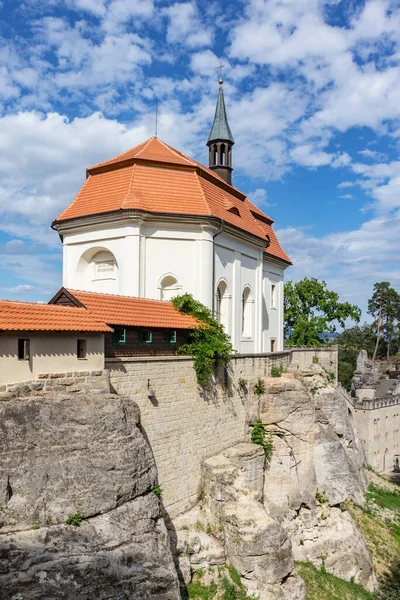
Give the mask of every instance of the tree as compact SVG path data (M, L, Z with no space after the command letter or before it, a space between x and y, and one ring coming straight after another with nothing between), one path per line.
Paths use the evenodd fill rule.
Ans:
M346 319L350 318L359 323L361 311L358 307L347 302L339 302L339 295L332 291L328 290L325 281L320 281L315 278L305 278L296 283L290 281L285 284L284 313L285 329L285 336L289 344L305 346L318 346L327 341L324 337L324 333L332 333L336 331L336 323L344 327Z
M386 356L388 360L390 356L390 348L391 342L395 335L400 319L400 295L391 286L389 282L384 282L375 283L372 296L368 301L368 313L375 317L374 325L376 329L376 342L372 360L376 359L380 341L381 333L386 343Z
M338 378L341 384L350 392L353 374L356 368L357 358L361 349L365 349L370 357L372 356L375 345L375 331L372 324L365 323L362 325L357 325L344 330L338 334L335 340L339 348L338 356L339 360L338 367Z

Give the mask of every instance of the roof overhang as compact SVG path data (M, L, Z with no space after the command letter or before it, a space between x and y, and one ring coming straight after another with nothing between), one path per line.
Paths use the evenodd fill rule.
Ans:
M216 230L222 230L244 241L249 242L263 249L266 249L268 241L261 236L257 236L212 215L187 215L172 213L158 213L141 210L121 209L120 210L101 213L94 215L78 217L61 221L53 221L52 228L56 230L61 234L71 233L77 230L88 229L98 226L104 227L105 224L116 225L120 224L123 225L128 221L155 222L168 222L183 223L191 225L206 225Z

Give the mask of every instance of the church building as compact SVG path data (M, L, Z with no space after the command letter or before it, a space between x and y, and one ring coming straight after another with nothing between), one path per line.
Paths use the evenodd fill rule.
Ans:
M228 122L221 79L214 120L207 143L209 150L209 167L204 166L154 136L116 157L88 168L86 181L71 204L56 219L51 226L58 231L63 244L63 285L66 289L162 300L169 300L176 295L187 292L212 309L231 337L234 349L241 353L275 352L283 349L283 287L284 271L292 262L281 247L272 228L273 220L258 208L241 192L232 185L234 140Z

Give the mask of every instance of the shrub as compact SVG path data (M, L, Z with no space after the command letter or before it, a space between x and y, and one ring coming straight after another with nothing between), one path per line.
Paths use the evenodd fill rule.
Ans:
M175 297L172 301L175 308L181 312L192 316L199 321L199 326L189 334L188 342L178 349L179 354L194 356L194 366L196 373L198 384L204 386L207 384L213 372L214 367L219 359L225 366L229 363L233 350L229 335L225 333L223 326L213 317L211 310L196 300L189 293L184 295Z
M77 527L79 527L83 519L83 515L82 512L78 511L79 512L69 515L66 521L66 525L71 525Z
M262 379L258 379L254 387L254 393L260 398L265 392L265 385Z
M262 446L264 450L265 456L268 457L271 455L273 445L271 436L267 436L265 431L265 427L259 418L254 425L251 436L251 442L258 445Z
M152 489L152 492L161 499L163 492L162 488L158 485Z
M284 368L282 365L276 366L278 365L272 365L271 370L271 377L281 377L282 374L284 370Z

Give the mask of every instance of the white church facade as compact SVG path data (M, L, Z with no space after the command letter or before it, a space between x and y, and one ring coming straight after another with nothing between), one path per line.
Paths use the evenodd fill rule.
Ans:
M292 263L279 244L272 227L273 220L251 203L245 195L231 185L233 139L227 120L221 81L219 96L213 125L208 142L210 156L208 168L175 150L157 138L151 138L117 157L88 169L86 181L72 203L53 223L63 243L63 286L68 289L162 300L187 292L212 309L231 337L234 349L241 353L275 352L283 349L283 290L284 270Z

